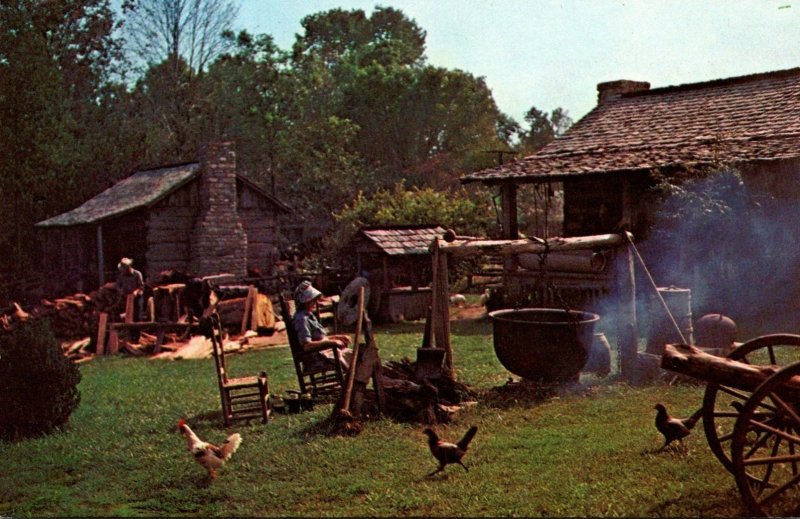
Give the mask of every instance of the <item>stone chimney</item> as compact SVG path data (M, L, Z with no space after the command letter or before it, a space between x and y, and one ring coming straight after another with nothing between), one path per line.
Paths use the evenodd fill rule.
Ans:
M197 276L203 276L226 273L245 278L247 265L247 236L237 214L236 173L236 160L233 143L229 142L207 144L202 151L201 156L200 200L201 209L193 229L191 238L190 271Z
M618 99L624 94L635 92L649 91L650 87L650 83L630 80L617 80L597 84L598 98L598 105Z

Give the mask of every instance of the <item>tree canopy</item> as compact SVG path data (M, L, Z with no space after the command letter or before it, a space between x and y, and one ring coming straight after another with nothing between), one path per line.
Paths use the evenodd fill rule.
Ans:
M270 35L233 30L238 6L230 0L125 0L115 12L110 0L74 0L67 2L12 0L0 4L0 198L13 210L11 231L0 235L0 243L12 252L1 261L9 271L26 264L23 257L35 254L35 241L24 239L34 222L70 209L137 169L196 159L203 143L219 139L236 141L238 162L247 175L296 210L298 219L314 218L330 226L338 224L334 216L357 201L404 189L419 196L442 192L442 200L472 196L479 207L488 201L460 191L457 179L468 172L495 165L487 150L516 149L526 153L563 132L571 122L562 108L546 114L532 107L521 124L499 110L484 79L465 71L433 66L426 61L426 31L397 8L377 7L372 11L333 9L305 17L301 22L303 29L290 49L280 49ZM420 220L442 216L418 211L413 215ZM132 62L144 63L143 69L131 68Z

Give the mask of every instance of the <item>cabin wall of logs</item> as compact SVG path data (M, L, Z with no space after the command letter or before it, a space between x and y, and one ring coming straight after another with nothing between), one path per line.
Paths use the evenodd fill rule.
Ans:
M189 272L191 260L191 242L192 230L200 210L199 182L196 179L160 202L149 211L147 225L147 260L146 277L153 279L161 272L168 269ZM240 182L237 187L238 196L237 205L238 218L247 236L247 267L252 271L266 271L274 262L277 256L277 219L273 205L246 185Z
M195 180L175 192L149 210L147 222L147 233L146 272L142 272L147 278L152 279L162 271L170 269L188 272L190 259L191 232L200 210L199 181Z
M239 219L247 235L247 266L250 271L265 271L266 267L273 265L278 257L277 239L278 227L278 219L273 205L241 182L238 188L238 198L237 207Z

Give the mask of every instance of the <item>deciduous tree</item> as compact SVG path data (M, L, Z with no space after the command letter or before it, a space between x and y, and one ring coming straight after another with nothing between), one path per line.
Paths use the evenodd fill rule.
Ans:
M77 0L69 2L45 2L30 0L13 0L0 3L0 199L8 210L7 231L0 238L0 243L6 251L0 262L11 271L30 265L30 259L38 257L34 248L36 241L31 239L31 225L38 220L74 206L88 186L96 185L101 164L91 162L92 138L98 130L93 124L98 93L118 53L112 34L116 25L107 0Z
M166 62L172 64L176 75L183 74L180 63L185 63L193 73L201 72L217 56L230 49L231 40L225 36L232 31L233 22L238 14L238 6L230 0L126 0L123 5L126 15L126 32L131 48L136 55L148 65L154 65Z

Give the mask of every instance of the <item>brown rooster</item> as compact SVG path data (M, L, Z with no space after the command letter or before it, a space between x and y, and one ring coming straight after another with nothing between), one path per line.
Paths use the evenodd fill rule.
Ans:
M431 476L439 472L444 470L445 466L452 463L456 463L462 466L468 473L468 468L462 463L462 459L466 454L468 447L478 430L477 426L471 426L461 440L454 444L441 440L431 428L427 428L423 431L428 437L428 442L431 453L439 463L439 467L427 476Z
M681 445L685 447L682 440L688 436L702 415L702 407L688 418L684 419L674 418L669 415L664 405L659 403L654 406L657 411L655 422L656 427L665 439L665 443L657 452L663 451L668 445L677 440Z

